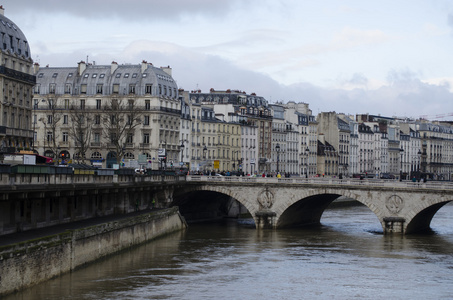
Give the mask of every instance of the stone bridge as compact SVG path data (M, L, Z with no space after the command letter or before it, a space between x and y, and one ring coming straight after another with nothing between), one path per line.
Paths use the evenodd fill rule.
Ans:
M188 199L188 194L192 198L202 193L209 192L227 196L233 198L242 204L253 217L257 228L281 228L319 223L322 215L327 206L336 199L342 196L353 199L365 205L377 216L385 233L399 233L406 234L428 229L431 221L436 212L444 205L453 199L453 184L436 182L420 183L376 180L347 180L290 178L286 179L268 178L187 176L187 181L176 189L172 191L167 190L165 197L168 205L180 205Z

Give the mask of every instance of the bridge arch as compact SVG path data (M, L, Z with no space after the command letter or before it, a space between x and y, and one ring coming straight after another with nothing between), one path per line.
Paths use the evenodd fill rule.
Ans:
M229 205L231 200L235 200L241 205L253 216L253 203L246 198L243 193L239 193L233 189L225 189L220 186L210 185L206 185L202 186L194 186L182 188L175 192L173 196L173 201L168 205L173 206L179 206L181 214L186 217L201 220L203 216L207 219L216 219L215 211L223 211L225 214L232 207L225 207L225 205ZM241 213L246 213L245 211L241 211ZM188 207L191 205L196 207ZM194 215L198 213L198 217Z
M431 222L435 215L443 206L447 204L453 200L449 200L451 201L447 201L435 203L428 203L422 207L419 211L415 213L414 217L408 221L408 225L407 223L405 230L405 234L409 234L429 230L431 227Z
M379 210L366 199L348 190L334 189L325 189L321 191L314 189L306 189L299 193L298 197L294 197L292 201L287 202L279 207L277 208L280 212L276 221L275 228L281 228L314 224L319 224L323 214L326 209L332 202L341 197L344 197L360 203L369 208L372 213L374 213L379 220Z

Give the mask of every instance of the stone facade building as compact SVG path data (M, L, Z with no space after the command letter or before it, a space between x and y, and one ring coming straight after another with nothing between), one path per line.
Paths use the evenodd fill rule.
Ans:
M37 82L34 88L33 124L37 133L34 148L41 154L56 158L60 161L79 161L105 167L111 167L116 164L125 164L130 161L138 161L145 166L156 169L179 161L180 143L181 102L179 98L177 86L171 75L170 67L157 68L145 61L137 65L120 65L113 61L110 66L89 64L82 61L75 67L54 68L50 67L42 68L37 67L35 71Z
M15 152L21 150L31 150L33 146L32 106L32 89L35 84L36 79L33 73L33 62L28 42L25 36L18 26L4 15L4 9L0 5L0 29L2 41L0 55L0 153Z

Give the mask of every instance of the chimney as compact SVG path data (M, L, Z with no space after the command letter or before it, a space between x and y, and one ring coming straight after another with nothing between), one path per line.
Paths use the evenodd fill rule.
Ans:
M40 67L39 63L34 63L34 74L37 74L40 68L38 67Z
M85 70L86 68L86 63L84 61L80 61L78 64L78 76L81 76Z
M111 74L113 74L115 72L118 67L118 63L114 61L112 61L111 66Z
M144 73L148 67L148 65L147 61L143 60L141 64L141 73Z
M0 15L4 16L4 14L5 8L4 10L3 5L0 5Z
M166 66L168 67L161 67L162 70L170 76L172 76L172 68L171 70L170 66Z

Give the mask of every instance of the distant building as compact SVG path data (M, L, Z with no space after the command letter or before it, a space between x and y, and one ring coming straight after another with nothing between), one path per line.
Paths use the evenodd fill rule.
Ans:
M32 107L32 89L35 83L36 79L33 73L33 63L29 46L27 39L18 26L4 15L4 9L0 5L0 30L2 39L0 55L0 127L0 153L13 152L21 150L31 150L33 146Z
M170 167L180 161L180 150L181 101L178 94L178 88L173 78L169 67L158 68L145 61L135 65L130 64L120 65L113 61L111 65L101 65L89 64L82 61L75 67L53 68L55 67L36 68L37 83L34 89L33 125L38 133L33 147L41 154L57 159L61 162L80 161L98 166L109 167L120 164L153 168Z

